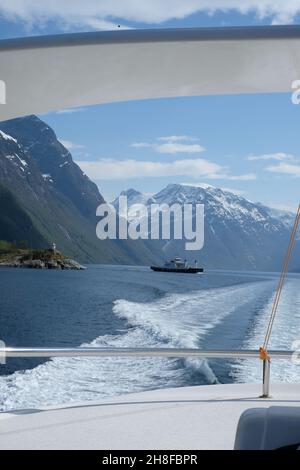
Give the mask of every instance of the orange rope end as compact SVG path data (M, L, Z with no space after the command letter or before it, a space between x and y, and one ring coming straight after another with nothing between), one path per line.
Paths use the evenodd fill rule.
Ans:
M263 347L260 347L259 350L259 356L261 360L266 360L270 361L270 357L267 350Z

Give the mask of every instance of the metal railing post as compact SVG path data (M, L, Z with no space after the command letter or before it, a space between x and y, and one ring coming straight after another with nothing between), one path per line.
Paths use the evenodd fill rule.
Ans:
M270 384L270 359L266 359L264 360L263 361L263 386L261 398L269 398Z

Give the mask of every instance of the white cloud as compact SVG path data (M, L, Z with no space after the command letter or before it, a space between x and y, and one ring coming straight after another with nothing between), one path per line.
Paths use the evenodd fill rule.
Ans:
M278 161L291 160L295 160L295 158L293 155L284 153L283 152L280 152L276 153L267 154L257 155L251 155L247 157L247 160L252 161L262 161L273 160Z
M92 29L106 31L119 29L126 30L133 29L127 25L116 22L101 19L93 18L87 18L84 24L85 24ZM80 27L81 22L80 18L77 22L77 26Z
M206 149L199 144L183 144L179 142L165 142L167 143L153 145L154 150L158 153L172 154L181 153L200 153L202 152Z
M197 141L198 139L194 137L185 135L173 135L169 136L163 136L158 138L159 141L170 142L180 142L184 141L186 142Z
M291 205L287 204L275 203L270 202L272 203L268 203L267 206L277 210L291 212L296 213L297 211L297 204Z
M89 0L84 2L80 0L45 0L41 1L33 0L0 0L0 14L11 20L22 20L28 25L42 27L48 20L60 21L62 25L87 26L94 29L115 29L118 21L114 22L114 18L127 22L138 23L159 24L172 19L182 19L195 13L200 12L211 14L218 12L229 12L234 11L244 15L248 13L253 13L260 19L266 19L275 24L292 23L296 15L300 13L300 0L213 0L164 0L109 0Z
M157 153L170 154L185 153L189 154L194 153L201 153L206 149L198 143L186 143L189 142L193 142L199 139L184 135L171 135L173 136L160 137L157 139L160 143L135 142L131 144L131 147L138 148L151 148Z
M202 177L209 179L246 180L256 179L255 174L236 175L231 175L226 172L224 168L217 164L204 159L192 159L176 160L172 162L143 161L131 159L126 160L104 159L96 161L78 161L76 162L91 179L98 180L114 180L149 177L182 176L197 178Z
M255 173L246 173L248 174L236 175L229 175L225 178L232 181L247 181L256 180L257 178Z
M98 161L83 161L77 162L82 169L93 179L124 179L142 177L176 176L183 175L190 176L199 175L208 177L219 173L222 168L218 165L203 159L191 160L177 160L172 162L142 161L132 159L124 160L103 159Z
M135 142L131 144L131 147L136 148L147 148L152 146L151 144L144 142Z
M274 173L285 174L297 177L300 177L300 165L284 163L282 162L277 165L270 166L265 169L268 171Z
M68 140L60 139L59 139L62 145L68 149L70 151L78 149L81 149L85 147L84 145L78 144L75 143Z
M78 107L76 108L70 108L59 110L54 113L59 114L71 114L79 112L82 112L86 110L88 108ZM1 0L0 1L1 3Z

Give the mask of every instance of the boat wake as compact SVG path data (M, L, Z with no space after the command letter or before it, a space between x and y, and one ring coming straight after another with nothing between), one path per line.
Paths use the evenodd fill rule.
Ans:
M184 360L160 358L55 358L31 370L19 371L9 376L0 376L0 406L2 410L25 408L36 408L66 403L100 399L112 396L152 389L218 382L218 379L206 360L192 358ZM166 347L201 348L205 339L219 325L229 320L243 305L247 306L248 317L254 316L258 296L263 298L265 303L270 299L274 288L274 281L261 281L235 285L227 287L198 290L185 294L169 294L150 302L134 302L123 299L115 300L111 314L126 320L127 327L114 335L101 335L88 345L98 347ZM239 370L235 369L236 379L240 381ZM220 348L225 347L220 341Z
M294 279L290 278L286 283L283 289L268 349L294 350L293 343L300 340L300 300L299 279ZM273 294L264 307L255 318L252 326L246 338L243 343L243 348L256 349L263 344L264 337L274 298ZM286 383L299 381L300 375L300 365L286 360L279 360L273 359L271 366L271 382L284 382ZM243 382L257 382L261 381L262 371L262 366L258 367L257 360L246 359L248 360L238 361L233 365L232 376L234 381Z

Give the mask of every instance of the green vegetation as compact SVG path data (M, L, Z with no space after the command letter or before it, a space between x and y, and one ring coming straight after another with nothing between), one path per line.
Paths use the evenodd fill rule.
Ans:
M54 252L50 249L34 249L32 250L26 250L25 254L23 249L23 258L24 260L28 259L28 260L32 259L33 260L37 259L45 261L54 260L56 261L63 260L67 259L67 257L58 251Z
M0 262L6 262L14 258L22 258L22 260L35 260L37 259L45 261L54 260L64 260L68 258L64 255L58 251L55 252L51 249L33 249L27 248L27 241L22 241L17 243L15 242L9 242L5 240L0 240Z
M14 242L9 242L5 240L0 240L0 262L5 262L15 257L22 256L29 250L16 246L18 245Z
M4 240L0 240L0 266L3 267L24 268L39 269L80 270L87 269L74 260L68 258L57 250L51 248L45 249L32 249L21 247L23 246L18 247L15 243L11 243Z
M0 240L0 253L11 251L12 251L13 247L15 249L16 247L10 242L4 240Z

